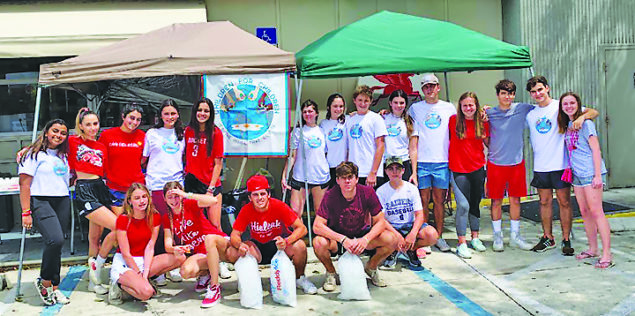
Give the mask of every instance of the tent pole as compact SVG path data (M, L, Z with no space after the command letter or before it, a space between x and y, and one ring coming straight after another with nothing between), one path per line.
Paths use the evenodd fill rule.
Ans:
M31 143L34 143L37 136L38 125L40 108L41 106L41 92L42 88L39 84L37 88L35 110L33 124L32 136Z
M302 121L301 119L299 120L300 126L300 136L299 143L301 147L303 153L303 157L302 161L304 173L305 198L305 205L307 213L307 220L309 239L309 246L313 247L312 246L312 228L310 210L308 180L307 173L306 148L304 140L304 137ZM297 108L300 108L300 100L302 99L298 98L298 103ZM302 79L300 79L300 87L302 87Z
M531 67L529 67L529 72L531 77L535 76L534 70L533 66Z
M449 102L450 102L449 91L448 79L448 75L447 72L444 72L444 81L445 87L446 101Z
M296 109L292 126L293 127L296 125L300 117L300 106L299 106L301 98L301 88L302 90L301 81L302 80L298 81L296 74L296 77L294 77L294 81L296 94ZM281 176L288 180L291 171L289 167L286 171L286 173ZM287 191L286 189L282 188L283 193L282 200L286 202L286 197ZM287 163L288 163L290 156L288 156L287 159Z

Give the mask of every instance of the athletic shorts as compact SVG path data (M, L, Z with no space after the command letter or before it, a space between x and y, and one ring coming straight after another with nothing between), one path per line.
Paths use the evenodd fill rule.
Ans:
M75 204L78 209L81 216L86 216L88 215L100 207L109 207L117 202L116 198L111 193L102 179L98 178L99 179L78 179L75 186L75 192L76 196L75 200Z
M377 188L386 182L388 182L384 180L384 177L376 177L376 185L372 188L376 189ZM358 179L358 183L364 185L366 185L367 177L359 177Z
M564 170L557 170L559 171L543 172L538 172L534 171L534 177L530 185L538 189L559 189L570 188L571 184L561 180Z
M109 189L110 192L115 199L115 202L111 205L114 206L120 207L122 206L125 199L126 193L127 192L115 190L113 189Z
M573 177L572 185L575 187L582 187L591 185L593 180L594 176L584 177L579 177L574 174ZM602 181L605 186L606 184L606 174L602 174Z
M450 172L449 168L448 163L444 162L440 163L436 163L418 162L417 165L418 189L426 189L431 187L441 189L448 189L450 181Z
M305 188L305 183L300 181L295 180L292 176L289 183L289 185L293 190L297 190L298 191ZM329 187L329 181L326 182L322 184L314 184L308 183L308 188L309 190L315 187L320 187L321 189L325 189Z
M184 183L184 188L186 192L190 192L194 193L205 194L209 191L209 185L208 185L201 181L192 174L185 174ZM222 193L222 185L214 188L211 192L213 196L217 196L217 195Z
M115 253L111 267L110 273L110 277L111 281L117 282L120 276L126 272L133 269L128 267L121 253ZM139 256L137 257L132 257L140 271L144 271L144 256Z
M398 229L395 229L404 237L405 237L410 233L412 229L412 225L408 225ZM430 225L426 223L423 223L420 229L420 231L424 229L426 227Z
M275 240L272 239L272 240L264 244L259 242L255 240L251 240L256 246L259 250L261 254L261 258L262 258L259 264L270 264L272 258L278 250Z
M518 165L502 166L487 162L487 194L489 199L503 199L506 191L510 197L525 197L527 193L526 177L524 160L517 164Z

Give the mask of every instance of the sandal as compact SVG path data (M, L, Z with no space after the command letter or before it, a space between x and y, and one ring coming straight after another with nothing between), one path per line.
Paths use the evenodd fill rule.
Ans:
M614 266L614 263L611 261L603 261L599 260L595 263L594 267L600 269L607 269Z
M576 259L579 260L583 260L585 259L598 257L598 255L588 251L584 251L577 255L576 254Z

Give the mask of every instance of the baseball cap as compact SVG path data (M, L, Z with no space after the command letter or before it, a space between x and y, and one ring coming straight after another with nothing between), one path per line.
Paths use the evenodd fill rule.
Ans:
M385 159L385 166L386 168L393 164L397 164L401 167L403 168L404 167L402 159L396 156L392 156Z
M437 77L432 73L428 73L423 75L422 83L421 85L423 86L427 84L439 84L439 81Z
M263 189L270 189L269 183L266 177L261 175L255 175L251 177L250 177L247 182L247 190L248 192L252 192L257 191Z

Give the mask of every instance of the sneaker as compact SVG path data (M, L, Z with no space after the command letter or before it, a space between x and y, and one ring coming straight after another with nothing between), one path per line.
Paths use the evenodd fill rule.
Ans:
M417 257L420 259L423 259L427 257L427 254L429 254L425 248L430 248L428 247L421 247L416 250Z
M513 232L512 231L511 236L509 243L510 247L517 248L523 250L531 250L532 248L531 244L527 243L519 233L515 233Z
M327 272L325 281L323 285L323 290L327 292L331 292L335 290L337 285L336 284L336 274Z
M574 248L572 248L570 240L562 240L562 254L565 256L573 256L574 252Z
M486 247L483 244L481 240L477 238L473 238L470 242L470 246L475 250L479 252L484 252L486 251Z
M205 274L207 275L202 275L197 277L197 279L194 290L195 290L195 292L201 293L205 291L208 288L211 278L209 274Z
M417 255L415 251L411 250L405 251L408 258L409 263L411 267L417 267L421 266L421 262Z
M451 249L445 240L439 237L435 245L438 249L443 252L447 252Z
M156 286L160 286L160 287L168 285L167 284L167 282L165 274L162 274L153 279Z
M296 280L296 285L298 288L302 288L305 294L315 294L317 293L317 289L316 287L306 276L302 275L301 277Z
M108 293L109 292L108 288L100 284L95 285L91 280L89 280L88 289L88 290L93 292L99 295L104 295Z
M180 270L181 269L177 268L170 271L166 274L167 279L168 279L172 282L178 283L183 281L183 279L181 275L180 274Z
M89 279L96 285L100 285L101 283L101 277L100 279L101 272L101 268L100 264L99 266L95 257L91 257L88 259L89 275Z
M150 284L153 288L154 292L152 296L152 298L156 298L161 297L162 293L160 291L156 282L156 281L151 279L149 282Z
M111 281L108 296L108 301L110 305L119 305L123 304L122 295L122 291L118 283L114 281Z
M41 298L45 305L49 306L57 304L56 303L55 298L54 291L52 286L48 287L45 287L42 282L42 278L37 278L34 283L37 290Z
M549 249L552 249L556 247L556 245L554 239L550 239L546 236L542 236L540 240L531 250L537 252L543 252Z
M218 284L214 284L216 285L211 285L207 288L206 293L201 305L202 308L208 308L214 306L220 302L221 298L221 286Z
M503 235L502 231L498 232L495 232L493 238L493 251L497 252L501 252L504 250Z
M386 287L387 285L384 281L384 280L380 278L379 274L377 269L372 270L367 268L364 269L370 279L372 284L378 287Z
M70 303L70 299L61 292L61 290L57 289L53 291L53 295L56 302L56 303L65 305Z
M396 266L397 260L397 252L392 252L384 261L383 266L387 268L393 268Z
M456 253L459 257L467 259L470 259L472 255L471 250L468 248L467 243L462 243L458 245L456 249Z
M227 279L231 278L232 275L228 267L226 262L222 262L222 260L219 265L219 275L221 279Z
M427 255L428 253L428 255L432 253L431 246L427 246L419 248L424 250Z

